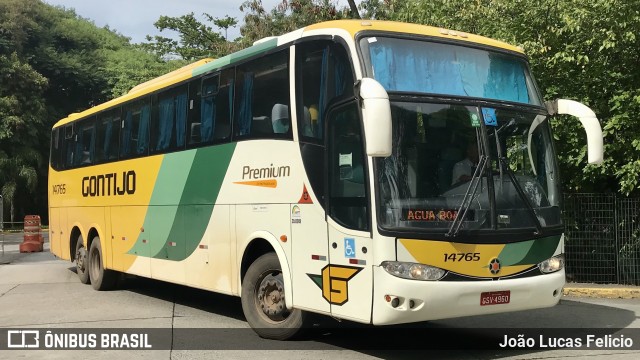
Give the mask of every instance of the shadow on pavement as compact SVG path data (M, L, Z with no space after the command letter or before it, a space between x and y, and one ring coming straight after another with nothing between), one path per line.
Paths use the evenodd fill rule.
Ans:
M345 321L339 322L331 317L312 315L312 327L300 338L284 342L261 339L251 329L199 329L196 334L188 329L173 329L173 343L176 349L191 350L211 350L212 345L218 350L350 350L385 359L418 358L427 355L443 358L460 358L491 359L538 353L551 350L538 348L504 350L497 345L503 341L505 335L516 338L520 334L537 339L541 334L547 337L584 338L590 334L598 336L613 335L633 322L637 318L634 312L618 308L562 299L559 305L551 308L509 313L442 320L394 326L372 326ZM245 321L239 298L145 278L126 276L115 291L129 291L238 320ZM215 338L215 345L210 344Z

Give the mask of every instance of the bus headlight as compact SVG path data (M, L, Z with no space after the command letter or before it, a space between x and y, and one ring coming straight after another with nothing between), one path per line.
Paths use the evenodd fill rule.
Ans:
M415 280L433 281L441 279L445 275L446 271L442 269L428 265L404 262L384 261L381 265L384 270L388 272L388 273L397 277Z
M559 255L555 256L544 261L538 264L540 271L544 273L552 273L563 269L565 261L564 258L564 254Z

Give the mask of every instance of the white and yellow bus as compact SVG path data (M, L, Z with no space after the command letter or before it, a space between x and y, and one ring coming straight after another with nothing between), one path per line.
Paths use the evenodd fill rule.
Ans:
M527 58L519 47L475 35L413 24L373 21L335 21L312 25L278 37L267 38L242 51L214 60L206 59L133 88L128 94L59 121L53 128L49 177L49 210L51 251L58 257L75 262L80 280L101 291L115 286L117 274L126 273L242 297L242 308L251 327L262 337L288 339L302 327L308 311L377 326L548 307L558 303L565 283L559 171L548 119L560 113L576 116L586 128L590 164L603 161L602 136L598 120L587 106L565 99L545 103L530 73Z

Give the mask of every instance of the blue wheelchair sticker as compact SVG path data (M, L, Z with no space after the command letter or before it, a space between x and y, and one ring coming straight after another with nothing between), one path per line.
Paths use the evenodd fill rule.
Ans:
M355 256L355 239L351 238L344 238L344 245L345 257L348 258L354 258Z
M492 108L482 108L482 112L484 120L485 125L490 126L497 126L496 110Z

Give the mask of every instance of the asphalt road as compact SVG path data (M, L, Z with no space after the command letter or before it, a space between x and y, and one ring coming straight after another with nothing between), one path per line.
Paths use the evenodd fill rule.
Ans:
M444 320L402 327L379 328L321 318L318 326L298 341L279 342L260 339L248 326L243 316L239 298L232 297L146 279L135 278L125 279L115 291L99 292L79 282L72 263L59 260L49 253L45 241L45 252L21 254L16 250L19 239L7 243L0 267L0 329L34 329L58 331L64 329L80 332L92 332L119 329L155 334L164 341L154 343L152 350L0 350L0 359L110 359L115 358L140 359L193 359L226 358L241 359L269 358L286 359L368 359L433 358L456 359L487 359L592 358L603 356L613 359L638 359L640 350L535 349L497 350L494 345L484 348L480 344L497 340L491 335L502 334L509 336L543 331L550 338L562 337L573 338L592 334L618 336L621 332L634 337L636 349L640 349L640 299L619 299L564 297L557 307L532 311Z

